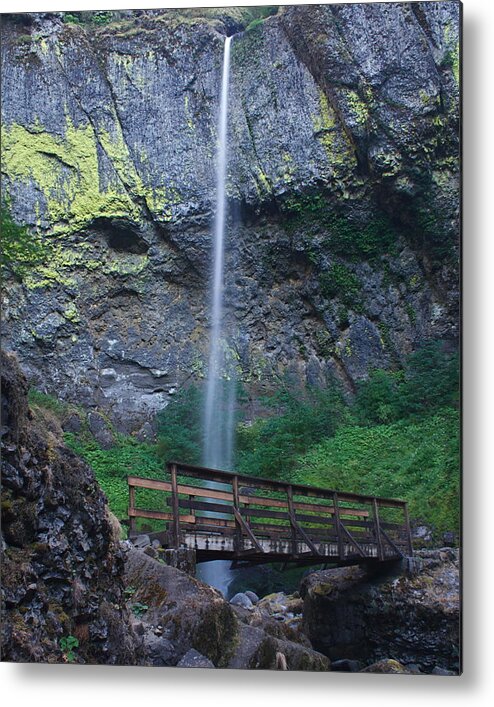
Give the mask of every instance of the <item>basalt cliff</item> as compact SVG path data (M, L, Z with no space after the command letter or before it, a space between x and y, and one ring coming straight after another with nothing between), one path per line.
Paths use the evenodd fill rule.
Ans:
M399 366L409 352L428 339L444 339L454 348L458 339L459 123L458 2L285 7L247 31L241 10L224 8L205 17L162 11L132 13L102 26L66 23L61 15L4 16L2 23L2 179L14 217L51 243L50 261L5 288L3 308L4 345L17 352L25 372L37 388L76 403L104 410L122 431L134 431L163 407L178 388L204 375L208 346L208 302L212 220L215 206L216 117L218 109L224 36L233 34L229 106L228 229L225 285L232 342L241 378L252 383L288 373L318 385L334 374L349 390L375 366Z

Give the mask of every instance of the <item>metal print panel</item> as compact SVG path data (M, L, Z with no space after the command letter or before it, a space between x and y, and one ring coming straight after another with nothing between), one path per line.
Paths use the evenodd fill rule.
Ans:
M460 517L459 404L460 85L461 4L447 0L437 2L341 4L2 14L2 193L1 202L3 294L2 412L2 657L3 661L233 669L456 675L461 672L459 572Z

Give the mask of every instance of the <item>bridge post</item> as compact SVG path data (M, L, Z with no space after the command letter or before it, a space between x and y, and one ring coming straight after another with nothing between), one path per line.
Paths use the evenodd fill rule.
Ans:
M334 514L336 526L337 536L338 551L339 559L342 560L344 559L344 547L341 529L340 513L339 510L338 494L335 491L333 494L333 498Z
M135 507L135 487L129 484L129 535L136 535L136 519L132 512Z
M243 548L243 544L242 539L243 539L241 526L236 513L234 514L235 518L235 526L234 547L234 551L239 554ZM240 516L239 488L238 487L238 477L239 476L235 475L232 480L233 502L234 508Z
M289 513L291 524L291 532L292 554L297 556L297 538L296 529L293 521L295 518L295 510L293 502L293 489L291 484L287 486L287 492Z
M379 561L384 559L383 545L382 544L380 523L378 505L376 497L374 497L372 502L373 508L374 524L375 528L377 551Z
M180 544L180 529L179 506L177 476L177 469L176 464L170 464L171 486L171 495L173 519L172 522L172 534L174 546L178 551Z
M404 513L405 527L407 535L407 543L409 555L411 557L413 557L413 548L411 532L409 517L408 508L408 504L406 501L404 504Z

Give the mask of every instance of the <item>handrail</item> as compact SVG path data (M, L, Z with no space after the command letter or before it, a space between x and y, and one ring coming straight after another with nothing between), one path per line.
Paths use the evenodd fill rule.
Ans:
M392 507L402 508L406 505L406 501L398 499L359 494L352 492L347 492L308 485L296 484L257 477L187 464L172 461L167 463L169 470L172 465L177 466L177 471L182 470L186 472L191 472L195 475L197 472L197 478L203 478L208 481L216 481L214 477L218 477L220 484L222 478L227 483L231 483L234 476L247 485L265 485L267 489L270 487L274 490L285 490L290 484L294 492L298 489L305 495L311 495L311 492L319 493L324 497L328 497L337 492L340 501L372 503L374 499L380 504Z

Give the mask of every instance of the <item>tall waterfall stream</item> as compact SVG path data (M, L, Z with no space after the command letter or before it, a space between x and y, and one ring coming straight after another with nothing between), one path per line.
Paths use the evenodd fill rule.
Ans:
M225 37L219 118L218 123L216 206L213 237L213 258L211 300L211 319L209 361L203 424L204 434L204 442L202 460L204 467L232 470L234 442L235 383L234 367L228 357L228 332L224 329L223 318L225 304L224 299L224 275L226 216L226 175L228 156L228 99L230 72L230 52L232 37ZM197 574L199 578L222 591L226 597L229 584L233 577L229 561L213 561L198 565ZM210 488L222 489L227 487L221 484L211 483Z

